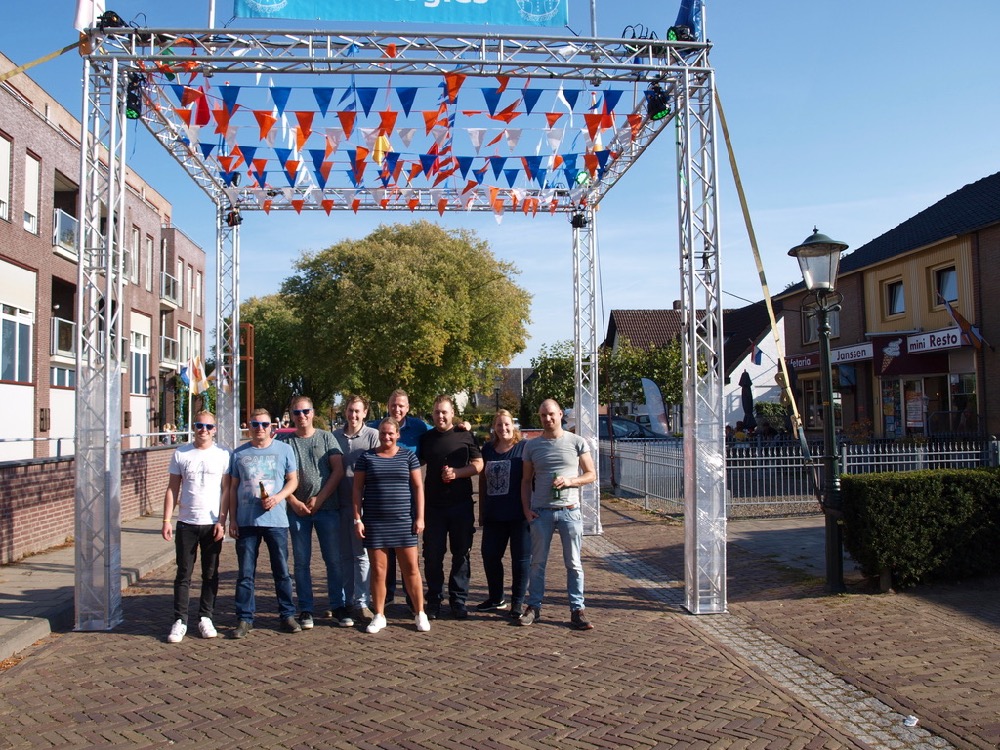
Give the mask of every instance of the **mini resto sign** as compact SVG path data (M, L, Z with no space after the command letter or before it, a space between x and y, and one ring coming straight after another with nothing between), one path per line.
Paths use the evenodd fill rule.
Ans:
M361 2L354 0L234 0L233 16L241 18L270 18L345 21L411 22L453 24L560 27L568 24L568 0L365 0Z
M946 329L907 336L907 353L917 353L956 348L963 346L963 335L961 329L955 327Z

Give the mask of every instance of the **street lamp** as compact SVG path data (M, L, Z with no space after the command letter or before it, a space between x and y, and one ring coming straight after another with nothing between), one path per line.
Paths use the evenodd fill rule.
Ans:
M787 253L798 260L808 293L803 300L802 309L814 308L817 316L820 357L821 394L823 402L824 476L823 506L825 522L826 585L829 593L843 593L846 589L843 576L843 549L840 522L842 515L839 474L840 470L835 431L835 417L833 407L833 381L830 344L831 328L829 319L830 313L841 310L843 295L835 290L841 253L849 246L820 233L814 226L813 234Z
M499 413L501 398L501 389L503 382L503 377L499 373L494 380L495 411Z

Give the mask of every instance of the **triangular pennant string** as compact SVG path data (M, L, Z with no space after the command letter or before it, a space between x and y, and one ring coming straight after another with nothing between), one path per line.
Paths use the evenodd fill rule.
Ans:
M276 116L271 111L259 110L254 110L254 115L259 127L259 139L263 141L267 140L277 120Z
M381 135L392 136L398 116L398 112L394 111L383 111L379 113L380 121L379 131Z
M397 98L403 111L405 116L409 116L418 90L416 87L407 87L405 88L398 88L396 91Z
M241 87L227 84L217 87L228 113L232 114L236 106Z
M542 92L542 89L522 89L522 97L524 104L525 113L530 115L532 112Z
M357 87L356 90L358 99L360 102L365 115L368 116L370 112L379 89L374 87Z
M334 90L332 87L314 87L312 90L315 100L320 111L324 117L327 115L329 107L331 103Z
M522 130L520 128L516 129L507 129L506 131L508 147L512 152L515 150L522 134Z
M447 101L451 104L456 104L457 97L466 76L458 73L449 73L445 75L445 82Z
M289 87L276 87L272 86L270 89L271 98L278 115L279 116L283 115L291 90Z
M604 94L604 109L608 114L613 114L624 91L622 90L607 90Z
M346 138L350 139L352 135L356 118L356 113L352 111L338 111L337 115L343 129Z
M416 128L401 128L397 134L404 146L404 147L409 148L411 142L416 132Z
M553 128L558 120L564 115L560 112L551 112L545 114L549 129Z
M508 184L508 186L513 187L521 171L517 169L504 169L503 172Z
M501 90L485 87L480 89L490 115L492 116L496 114L497 107L502 94Z
M312 128L315 112L309 111L297 111L294 113L298 124L299 131L298 138L298 148L301 150L305 142L312 133Z

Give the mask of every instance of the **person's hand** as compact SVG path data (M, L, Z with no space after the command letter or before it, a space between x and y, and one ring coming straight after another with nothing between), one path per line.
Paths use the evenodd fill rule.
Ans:
M234 521L230 523L229 529L229 533L232 538L235 539L239 538L238 528L238 524Z
M457 476L454 467L446 466L442 468L441 474L441 478L445 483L449 483L458 477Z
M310 515L314 515L318 509L317 504L317 500L316 496L312 496L306 501L305 506L309 514Z
M560 476L556 476L553 481L552 487L556 488L561 489L570 487L570 480L565 477Z
M525 517L529 523L533 521L538 518L540 514L529 508L525 513Z
M217 522L214 527L213 532L213 537L214 541L220 541L224 539L225 535L225 526L222 522Z
M413 533L417 535L421 534L424 529L424 522L423 518L419 518L414 521L413 526Z
M310 515L311 511L310 507L293 496L288 498L288 503L295 514L300 517L306 517Z
M354 526L354 531L357 537L363 540L365 537L365 527L363 521L355 521Z
M168 541L172 541L173 537L173 531L172 526L170 521L164 521L163 523L161 532L164 540Z

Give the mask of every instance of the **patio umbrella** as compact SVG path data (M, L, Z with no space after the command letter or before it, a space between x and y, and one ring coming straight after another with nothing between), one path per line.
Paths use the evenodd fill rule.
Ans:
M746 429L756 428L757 424L754 414L753 407L752 379L745 369L739 381L741 388L741 402L744 413L743 421Z

